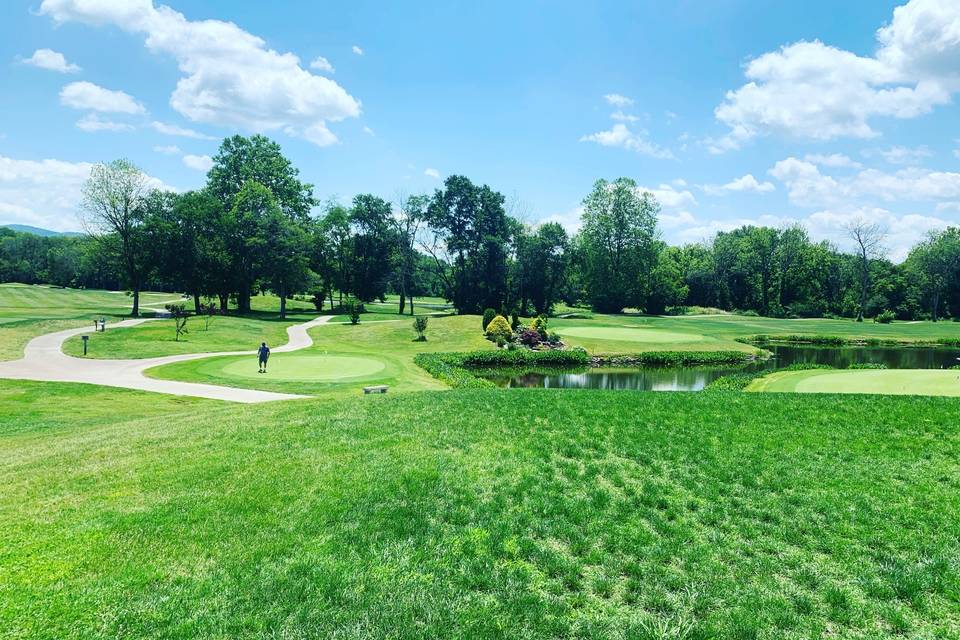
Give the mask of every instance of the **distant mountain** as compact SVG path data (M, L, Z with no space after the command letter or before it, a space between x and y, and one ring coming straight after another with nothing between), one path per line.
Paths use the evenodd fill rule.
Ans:
M0 227L5 227L17 232L28 233L40 236L48 237L51 236L78 236L83 234L76 232L58 232L46 229L35 227L29 225L11 224L0 224Z

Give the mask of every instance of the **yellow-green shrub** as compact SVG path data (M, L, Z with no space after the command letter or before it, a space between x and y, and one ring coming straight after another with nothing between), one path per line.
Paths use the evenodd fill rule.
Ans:
M507 342L512 336L512 330L509 322L503 315L496 315L487 326L487 336L494 340L501 338Z

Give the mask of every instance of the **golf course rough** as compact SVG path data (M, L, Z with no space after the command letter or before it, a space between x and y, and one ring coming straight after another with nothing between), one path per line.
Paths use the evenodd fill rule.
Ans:
M960 371L945 369L888 369L884 370L817 370L776 372L753 381L745 390L753 392L845 393L858 394L913 395L940 396L960 396Z
M601 340L609 340L655 344L678 343L685 343L701 341L707 339L702 334L675 332L658 329L600 326L572 326L570 327L563 327L558 331L564 336Z

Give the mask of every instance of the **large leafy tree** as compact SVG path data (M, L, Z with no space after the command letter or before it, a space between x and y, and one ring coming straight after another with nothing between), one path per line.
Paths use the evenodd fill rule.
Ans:
M256 181L251 180L244 185L233 200L230 225L228 229L228 249L232 257L234 274L238 285L238 307L241 312L248 312L250 308L250 297L263 264L270 260L271 243L260 235L265 226L266 219L280 212L279 204L269 189Z
M955 312L958 300L948 300L948 294L957 292L960 287L960 229L951 227L939 232L931 232L925 240L913 247L906 261L906 265L914 275L930 306L931 319L936 322L939 318L944 306L952 307Z
M634 181L628 178L619 178L611 182L601 179L596 182L592 191L583 201L584 211L581 235L584 253L585 283L591 305L598 311L619 312L625 307L644 308L646 301L648 277L656 261L658 246L656 242L656 217L660 207L655 197L650 192L641 192Z
M517 241L517 266L518 295L522 312L527 313L527 301L532 302L535 314L551 314L554 305L560 298L566 279L570 257L569 252L569 239L563 227L555 222L546 222L531 232L524 231Z
M385 296L391 268L392 259L396 246L392 216L392 208L389 202L370 194L360 194L354 197L349 216L349 220L353 234L353 262L352 293L360 300L366 302Z
M446 284L446 296L460 313L477 313L486 308L500 309L505 303L507 288L508 244L517 223L507 216L502 195L486 186L476 186L467 177L454 175L447 178L442 189L436 190L427 211L428 226L434 235L434 241L426 246L437 266L437 272Z
M149 178L132 163L122 158L109 163L94 165L82 191L81 209L84 224L89 234L100 240L102 250L115 252L127 286L131 289L133 298L131 316L138 317L140 293L148 267L149 250L143 231L145 212L144 205L151 190Z

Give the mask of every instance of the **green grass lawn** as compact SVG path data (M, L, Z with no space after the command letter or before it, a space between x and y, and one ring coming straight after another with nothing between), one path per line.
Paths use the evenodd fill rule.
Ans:
M203 402L169 407L150 394L104 390L91 404L100 415L74 413L90 387L0 382L0 628L0 636L15 638L812 638L955 638L960 627L960 402L952 399L722 393L670 394L591 391L461 391L240 406Z
M836 393L906 395L960 396L960 370L933 370L889 369L885 370L816 370L775 372L755 380L747 387L746 391L767 392Z
M103 316L109 321L126 316L130 311L131 299L122 292L91 290L81 290L9 283L0 285L0 341L4 346L0 356L0 360L13 360L22 357L24 345L38 335L92 324L94 319ZM141 293L141 306L148 306L178 299L175 293Z
M149 369L145 374L157 378L322 396L359 394L363 386L386 384L390 386L390 393L443 388L442 384L412 362L417 353L443 351L464 351L495 348L480 332L480 318L476 316L451 316L430 318L427 331L428 342L416 342L411 319L396 320L397 321L322 325L310 330L315 345L308 349L288 354L273 354L267 374L256 374L256 359L252 357L221 357L177 363ZM364 363L364 373L358 376L349 364L351 358L357 363ZM297 364L291 368L284 365L288 360ZM371 363L377 363L382 367L371 370ZM338 373L351 374L335 378Z

